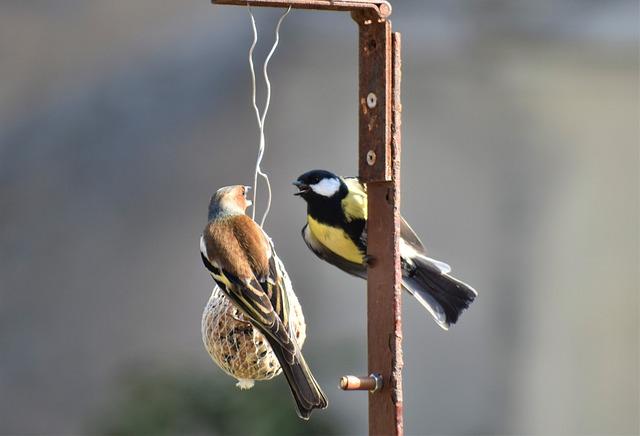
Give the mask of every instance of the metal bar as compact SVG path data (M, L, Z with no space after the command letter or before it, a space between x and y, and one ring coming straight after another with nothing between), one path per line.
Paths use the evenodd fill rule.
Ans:
M392 107L392 177L395 191L394 200L394 225L393 229L394 235L394 281L393 286L394 298L394 335L389 341L393 343L391 347L392 357L392 375L391 379L392 399L395 408L396 420L396 435L401 436L403 432L403 402L402 379L403 359L402 342L403 338L402 329L402 278L401 259L399 246L401 223L400 205L401 191L400 177L401 163L401 142L402 108L401 97L402 59L401 52L402 44L400 32L393 32L392 37L392 96L393 100Z
M371 11L381 18L385 18L390 16L392 11L391 5L388 1L376 0L350 0L346 1L342 0L250 0L212 0L212 4L227 5L245 6L249 5L253 7L271 7L286 8L290 6L295 9L306 9L336 11L352 11L366 10Z
M368 371L382 375L383 388L369 396L369 435L403 435L402 392L401 267L399 247L400 225L400 125L401 121L400 82L401 76L400 35L391 32L391 23L387 20L381 20L366 12L351 13L360 28L359 47L360 51L359 72L359 176L368 186L368 254L371 260L368 270L367 306L368 314Z

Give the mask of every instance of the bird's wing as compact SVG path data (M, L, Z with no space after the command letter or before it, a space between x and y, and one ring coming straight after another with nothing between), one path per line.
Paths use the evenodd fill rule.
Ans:
M418 236L405 219L401 216L401 255L405 258L411 258L418 255L425 262L431 264L433 268L441 273L445 274L451 271L451 267L447 264L427 256L427 251L424 245ZM348 215L347 210L350 206L352 208L357 205L357 209L363 211L362 215L367 219L367 187L365 183L360 182L358 178L354 177L347 177L343 178L349 189L349 194L344 205L346 215ZM365 226L360 238L360 243L366 247L367 243L367 230ZM338 265L342 269L348 272L346 269Z
M451 272L451 268L447 263L428 257L426 249L417 235L404 218L401 218L401 232L400 251L404 262L414 263L414 258L420 258L424 267L428 267L440 274L446 274Z
M359 181L358 177L345 177L344 180L350 190L348 196L357 199L349 201L350 205L354 204L359 204L363 212L361 218L367 219L367 185ZM422 242L415 232L410 226L404 218L401 218L401 236L408 245L420 254L426 254L426 250ZM366 231L363 236L364 238L364 243L366 246Z
M418 253L426 255L426 249L420 239L415 232L404 218L401 218L401 237L405 242L408 245L412 248Z
M306 244L312 252L321 259L331 264L352 275L366 279L367 275L367 269L366 264L361 264L350 261L336 254L323 245L313 234L310 230L307 223L302 230L302 236Z
M273 277L270 272L271 268L270 264L274 254L270 249L270 244L258 226L252 221L241 220L224 226L210 224L205 230L201 244L202 258L211 275L225 293L250 319L259 330L273 338L276 343L281 346L285 357L289 362L293 362L297 348L290 335L288 323L285 323L281 317L285 311L283 301L283 287L278 286L278 277ZM262 244L261 250L257 252L258 242ZM273 306L280 306L279 314ZM277 265L273 267L277 270Z
M290 322L290 305L289 292L293 292L292 286L282 262L277 255L272 240L264 233L265 237L269 244L271 255L269 259L269 273L268 278L263 284L264 288L266 285L268 295L273 308L277 316L288 329L288 333L295 338L295 334Z

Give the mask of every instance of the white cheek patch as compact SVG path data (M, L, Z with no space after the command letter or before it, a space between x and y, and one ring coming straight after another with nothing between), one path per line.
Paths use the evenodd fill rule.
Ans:
M313 191L318 194L326 197L330 197L337 193L340 187L340 180L335 178L326 178L315 184L309 186Z

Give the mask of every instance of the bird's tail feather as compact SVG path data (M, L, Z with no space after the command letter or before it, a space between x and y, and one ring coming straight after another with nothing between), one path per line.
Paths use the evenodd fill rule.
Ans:
M455 324L461 314L475 299L477 292L470 286L456 279L435 266L428 257L414 257L413 261L415 268L403 277L403 286L418 299L421 304L427 308L437 322L446 331L450 325Z
M313 376L300 351L297 351L292 362L285 357L282 348L277 344L272 344L272 348L281 365L284 374L288 382L297 407L298 416L303 419L308 420L313 409L325 409L328 404L326 396Z

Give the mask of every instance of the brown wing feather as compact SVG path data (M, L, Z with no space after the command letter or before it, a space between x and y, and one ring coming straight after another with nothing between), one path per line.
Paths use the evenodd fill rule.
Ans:
M271 254L270 246L263 232L255 222L249 217L245 215L233 217L232 222L234 235L242 248L253 273L259 281L264 281L269 275L269 258Z
M253 276L250 263L247 261L247 257L244 249L237 238L235 237L233 223L229 220L216 220L208 223L204 230L203 235L208 259L213 265L226 271L239 279L246 279Z

